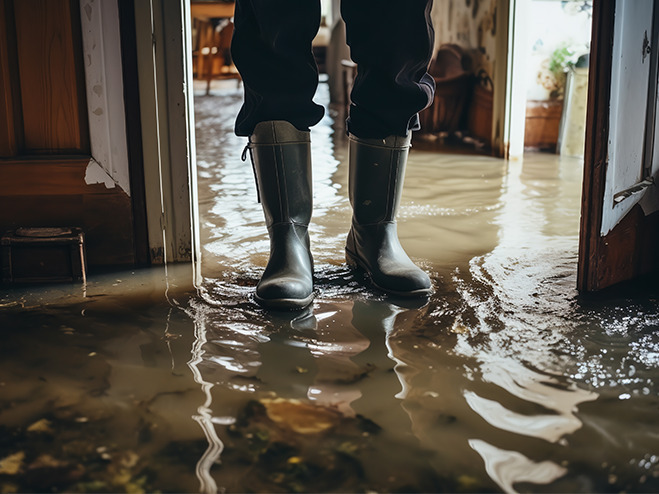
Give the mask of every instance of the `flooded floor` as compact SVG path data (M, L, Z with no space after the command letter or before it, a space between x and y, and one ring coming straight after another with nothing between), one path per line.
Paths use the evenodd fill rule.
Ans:
M436 291L425 306L388 298L368 288L344 266L343 247L351 216L347 192L347 143L341 118L330 112L312 132L315 208L311 228L312 251L315 257L317 298L308 311L270 314L253 303L253 289L267 261L268 241L249 163L239 160L245 142L230 131L243 93L231 87L196 97L203 284L198 292L190 289L191 269L185 265L92 276L87 285L4 289L0 301L0 492L515 492L659 492L659 292L611 295L605 300L580 299L575 289L582 161L535 154L510 164L490 157L435 153L421 140L411 152L400 216L400 237L409 254L431 274ZM318 101L327 101L327 85L320 84Z

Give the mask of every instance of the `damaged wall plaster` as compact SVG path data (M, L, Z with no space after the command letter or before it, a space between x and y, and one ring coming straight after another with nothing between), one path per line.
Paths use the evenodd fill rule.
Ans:
M112 189L117 185L114 181L102 167L92 158L89 162L85 174L85 183L88 185L100 184L104 184L107 189Z

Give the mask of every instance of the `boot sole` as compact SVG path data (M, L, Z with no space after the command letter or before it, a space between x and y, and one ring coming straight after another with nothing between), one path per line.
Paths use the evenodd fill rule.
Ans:
M432 293L432 288L427 288L410 291L398 291L384 288L374 282L371 274L367 267L362 263L356 255L346 248L345 251L347 265L355 271L361 271L366 274L370 284L375 288L385 293L403 298L420 298L429 297Z
M305 308L313 302L315 295L312 293L311 295L303 299L292 298L270 299L264 299L255 294L255 299L258 304L264 308L268 309L285 310L300 310Z

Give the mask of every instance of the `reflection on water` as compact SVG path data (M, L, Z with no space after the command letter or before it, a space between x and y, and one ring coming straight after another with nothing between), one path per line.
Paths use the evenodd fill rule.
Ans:
M659 308L657 293L611 297L605 302L581 299L574 291L582 163L549 155L529 155L519 162L430 152L422 141L412 150L400 216L400 235L409 253L431 273L437 292L422 307L369 291L344 265L343 247L350 219L347 191L347 139L330 114L313 131L315 206L311 232L318 296L311 309L298 313L266 313L252 301L253 289L267 261L268 241L249 166L239 160L244 142L230 133L241 92L229 89L196 100L204 284L197 294L189 288L190 268L170 265L166 280L161 269L95 276L86 285L4 290L0 302L0 491L139 492L379 492L515 492L659 491L659 385ZM326 102L328 88L322 84L317 98Z

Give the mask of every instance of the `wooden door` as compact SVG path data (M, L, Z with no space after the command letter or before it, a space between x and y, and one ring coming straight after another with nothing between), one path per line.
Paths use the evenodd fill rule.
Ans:
M653 0L613 1L593 3L593 29L589 89L589 103L587 120L579 259L578 288L582 291L596 291L656 271L659 265L659 194L656 180L659 173L659 132L657 103L659 52L659 8Z
M132 217L130 197L118 187L110 187L86 178L91 157L80 20L79 0L0 0L0 233L19 227L42 226L81 227L86 235L88 261L90 265L113 264L133 264L134 258Z

